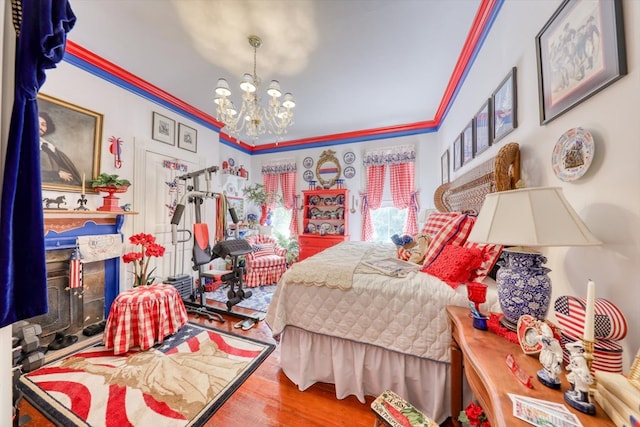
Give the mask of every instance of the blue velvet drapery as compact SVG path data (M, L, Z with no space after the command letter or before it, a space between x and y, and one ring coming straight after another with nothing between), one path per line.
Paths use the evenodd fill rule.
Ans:
M45 70L56 66L64 54L67 34L75 24L76 18L67 0L25 0L22 5L22 15L16 47L14 102L7 145L0 215L0 327L47 312L46 272L44 242L44 226L42 204L37 94L45 80Z

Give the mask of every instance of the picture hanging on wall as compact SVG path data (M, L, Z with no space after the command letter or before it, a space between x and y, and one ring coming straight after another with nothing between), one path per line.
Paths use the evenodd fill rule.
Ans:
M456 139L453 144L453 170L455 171L459 169L461 167L462 163L462 154L461 156L462 148L462 136L460 133Z
M448 183L450 178L449 175L449 150L447 149L443 154L441 157L441 184Z
M179 123L178 129L178 147L192 152L197 152L197 130L186 125L182 123Z
M157 141L165 143L171 145L175 145L175 127L176 123L175 120L169 118L156 112L153 112L152 129L152 138Z
M37 100L40 124L40 147L42 188L46 190L81 192L84 178L88 182L98 177L100 170L100 159L103 115L44 94L39 94ZM87 185L87 191L94 192L91 185Z
M547 123L611 84L627 73L626 54L621 0L604 0L577 2L565 0L536 37L538 68L540 111L540 124Z
M495 143L512 131L517 127L517 100L516 67L513 67L497 88L493 93L491 98L492 114L493 118L492 123L492 142Z
M463 165L467 163L473 159L474 155L475 134L474 129L474 120L472 119L466 127L463 132L462 137L463 150L462 151L462 163Z
M488 99L476 115L474 119L474 131L476 136L475 155L479 154L488 149L491 144L492 140L491 120L492 116L491 111L491 99Z

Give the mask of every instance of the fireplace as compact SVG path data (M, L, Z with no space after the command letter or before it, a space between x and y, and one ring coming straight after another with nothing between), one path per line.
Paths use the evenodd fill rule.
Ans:
M120 290L120 259L115 258L83 264L83 287L73 289L69 289L69 261L71 253L76 246L76 237L83 236L114 234L120 234L124 219L124 214L82 213L68 211L63 213L49 214L45 213L45 241L47 276L48 313L27 320L31 323L40 324L42 328L41 341L43 345L48 345L54 338L56 333L79 335L86 326L99 322L107 317L111 303Z

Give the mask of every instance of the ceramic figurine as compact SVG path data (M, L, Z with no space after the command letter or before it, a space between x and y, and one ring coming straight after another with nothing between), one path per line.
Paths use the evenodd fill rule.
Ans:
M589 385L593 383L593 379L590 373L585 356L584 346L581 341L569 343L565 346L570 353L570 362L566 369L570 371L567 375L567 379L571 386L571 390L566 391L564 395L565 401L567 403L578 411L591 415L595 414L595 405L589 401Z
M552 331L549 325L545 323L541 323L540 328L541 334L537 336L537 340L543 346L538 359L544 368L537 372L538 380L543 384L548 387L556 389L560 388L561 383L557 376L561 371L561 365L563 358L562 349L558 341L554 336Z

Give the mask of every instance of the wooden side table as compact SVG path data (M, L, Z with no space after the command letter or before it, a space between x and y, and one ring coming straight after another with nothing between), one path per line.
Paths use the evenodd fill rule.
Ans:
M530 426L531 424L512 416L512 402L507 393L517 394L564 404L568 410L576 414L584 426L614 426L605 412L596 403L596 416L590 416L576 411L564 402L564 391L570 389L564 369L560 376L562 382L560 390L554 390L543 385L537 380L536 373L542 367L537 357L525 355L518 344L514 344L490 331L479 330L472 327L472 320L469 316L469 309L461 307L448 306L447 311L452 327L451 358L451 407L453 423L458 426L457 417L463 408L462 383L463 369L473 394L489 419L493 427L509 427ZM533 389L528 388L518 381L507 366L505 359L508 354L512 354L518 366L524 370L532 379Z

